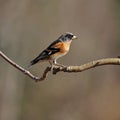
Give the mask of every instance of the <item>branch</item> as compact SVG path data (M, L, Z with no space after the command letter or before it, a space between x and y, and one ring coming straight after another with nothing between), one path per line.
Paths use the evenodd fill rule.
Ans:
M41 81L45 79L47 77L47 73L51 70L51 67L47 67L44 72L42 76L43 77L37 77L35 76L27 70L22 67L14 62L10 59L1 51L0 52L0 56L9 63L16 68L26 75L31 78L37 82L37 81Z
M55 74L60 71L67 72L81 72L92 68L104 65L120 65L120 58L106 58L104 59L97 60L84 64L79 66L75 66L61 67L55 67L53 71L53 74Z
M59 66L54 66L53 70L53 74L57 74L56 73L61 71L66 72L81 72L86 70L92 68L99 66L106 65L120 65L120 58L105 58L107 59L102 59L93 61L79 66L71 66L65 67L67 66L63 67ZM35 76L27 70L22 67L14 62L10 59L2 52L0 50L0 56L9 63L16 68L29 77L36 81L41 81L46 79L44 78L46 78L49 71L51 71L51 67L47 67L44 72L42 76L43 77L37 77Z

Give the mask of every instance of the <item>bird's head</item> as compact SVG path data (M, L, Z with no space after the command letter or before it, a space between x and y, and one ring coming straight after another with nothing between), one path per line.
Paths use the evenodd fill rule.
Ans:
M64 34L60 36L60 39L63 41L67 41L77 39L77 37L71 33L69 32L68 32L64 33Z

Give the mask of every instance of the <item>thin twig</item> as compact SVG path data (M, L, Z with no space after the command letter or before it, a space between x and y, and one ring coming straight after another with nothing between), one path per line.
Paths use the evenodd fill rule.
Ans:
M9 63L16 68L26 75L31 78L37 82L37 81L41 81L45 79L46 78L48 73L51 69L51 67L47 67L44 72L42 76L43 77L37 77L35 76L27 70L22 67L14 62L10 59L1 51L0 52L0 56Z
M89 69L99 66L106 65L120 65L120 58L105 58L107 59L102 59L94 61L78 66L70 66L66 67L54 66L53 71L52 73L55 74L58 72L62 71L65 72L81 72L86 70ZM13 66L19 70L23 73L31 78L36 81L41 81L46 79L44 78L46 78L49 71L51 71L51 67L47 67L44 72L42 76L43 77L37 77L35 76L27 70L22 67L14 62L10 59L2 52L0 50L0 56L9 63Z

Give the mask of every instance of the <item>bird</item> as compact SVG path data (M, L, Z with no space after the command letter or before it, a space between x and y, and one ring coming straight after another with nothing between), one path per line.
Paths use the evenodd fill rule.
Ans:
M65 33L61 35L58 39L54 41L45 49L34 59L30 62L29 67L30 67L35 64L37 63L46 61L50 63L52 67L55 65L62 66L61 64L57 63L57 59L65 55L69 52L71 43L73 40L77 38L78 37L72 34L74 33L66 32Z

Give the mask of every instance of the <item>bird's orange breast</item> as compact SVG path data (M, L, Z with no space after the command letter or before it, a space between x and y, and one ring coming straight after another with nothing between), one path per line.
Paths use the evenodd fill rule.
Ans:
M60 42L54 45L54 47L59 48L60 48L60 51L58 52L63 53L64 53L69 51L70 45L72 41L67 41L65 42Z

